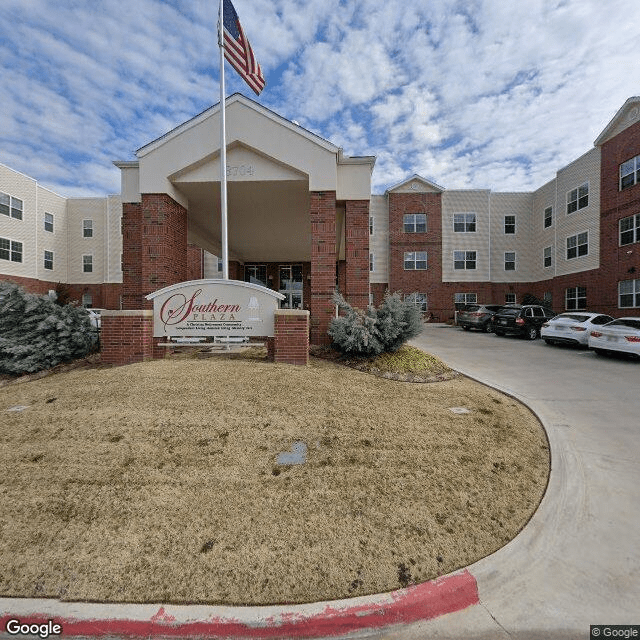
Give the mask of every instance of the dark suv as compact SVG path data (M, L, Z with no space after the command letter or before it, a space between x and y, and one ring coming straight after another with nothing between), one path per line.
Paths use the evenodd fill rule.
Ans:
M557 314L550 309L539 305L524 305L520 306L505 307L495 314L493 320L493 329L497 336L502 336L508 334L513 334L523 336L530 340L534 340L540 336L540 329L543 323Z
M491 322L496 312L502 309L503 305L495 304L481 305L483 304L467 304L457 312L457 324L467 331L472 328L479 329L486 332L491 330Z

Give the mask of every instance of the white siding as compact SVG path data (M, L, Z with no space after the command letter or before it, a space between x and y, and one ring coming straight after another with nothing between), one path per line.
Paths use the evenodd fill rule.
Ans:
M371 283L389 283L389 219L388 200L386 196L377 196L373 195L370 201L370 216L373 216L374 224L374 235L370 236L369 245L369 251L375 255L374 271L369 274Z

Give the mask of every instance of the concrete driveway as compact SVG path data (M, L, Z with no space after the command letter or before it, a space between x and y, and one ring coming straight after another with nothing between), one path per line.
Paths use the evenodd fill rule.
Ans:
M440 324L430 324L412 344L437 356L456 369L522 400L537 413L547 430L551 445L552 469L548 490L538 511L519 536L501 550L469 567L478 584L480 604L435 620L367 637L393 639L435 638L496 639L505 638L535 640L588 638L591 624L640 624L640 362L599 357L589 351L549 346L542 342L470 332Z

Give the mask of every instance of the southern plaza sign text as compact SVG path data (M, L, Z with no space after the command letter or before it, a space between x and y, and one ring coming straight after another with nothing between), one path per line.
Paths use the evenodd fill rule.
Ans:
M207 279L184 282L169 286L150 294L146 298L153 301L154 337L169 336L274 336L274 314L283 295L262 286L234 280Z

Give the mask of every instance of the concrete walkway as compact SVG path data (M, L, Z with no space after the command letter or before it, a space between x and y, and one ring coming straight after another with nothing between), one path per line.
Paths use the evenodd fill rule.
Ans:
M446 325L432 324L412 344L438 356L457 370L523 400L543 421L551 443L552 467L550 483L540 507L526 528L504 548L457 574L393 593L329 603L278 607L223 607L140 605L107 605L19 599L0 599L0 637L23 637L3 633L8 616L41 622L51 619L64 622L62 637L301 638L357 638L393 640L419 640L428 638L478 640L575 640L589 637L590 624L640 625L640 362L602 359L589 352L549 347L543 343L466 332Z

